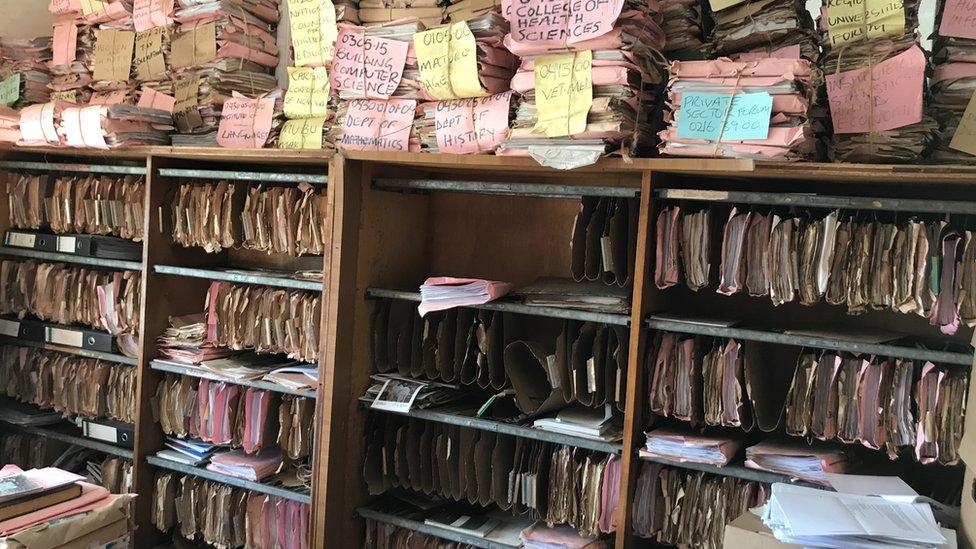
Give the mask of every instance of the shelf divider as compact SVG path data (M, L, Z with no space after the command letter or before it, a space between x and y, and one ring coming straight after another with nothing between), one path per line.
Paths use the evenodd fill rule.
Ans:
M147 456L146 460L150 464L157 467L218 482L232 486L272 496L296 501L307 504L311 503L311 495L285 488L238 478L208 470L202 467L191 466L156 456Z
M571 320L575 320L625 326L629 324L629 316L622 314L603 313L562 308L533 306L507 301L495 301L479 305L466 305L467 308L507 312L536 316ZM421 294L417 292L372 288L366 290L366 298L382 298L421 302Z
M96 267L138 271L142 270L142 264L139 262L98 258L67 253L53 252L7 246L0 246L0 255L22 257L46 261L70 263Z

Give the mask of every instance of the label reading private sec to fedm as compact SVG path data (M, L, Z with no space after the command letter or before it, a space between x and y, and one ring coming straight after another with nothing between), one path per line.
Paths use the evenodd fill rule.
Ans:
M512 38L517 43L545 43L572 44L599 37L609 32L620 14L623 6L623 0L502 0L502 15L509 21Z
M699 139L710 141L764 140L768 137L772 105L772 96L766 92L733 95L729 94L689 93L683 94L678 118L678 138Z

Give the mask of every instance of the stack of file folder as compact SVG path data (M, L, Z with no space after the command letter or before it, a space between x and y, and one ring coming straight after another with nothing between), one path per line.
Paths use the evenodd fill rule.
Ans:
M747 448L745 466L748 467L777 473L808 482L825 485L828 473L846 473L852 464L850 456L842 447L819 444L810 445L802 441L792 441L785 439L770 439Z
M688 429L678 429L666 427L662 427L646 433L647 441L645 447L640 450L641 456L662 458L680 462L702 463L721 467L728 464L739 452L742 446L742 441L727 435L713 434L698 434Z
M50 99L50 85L52 78L49 65L52 57L52 38L48 36L31 39L18 39L4 38L0 39L0 81L5 81L13 77L20 82L17 90L19 95L15 102L8 106L18 109L27 105L42 103L47 103Z
M945 14L946 0L939 0L932 49L932 58L934 69L928 81L931 95L931 114L939 122L941 135L938 143L930 157L930 161L938 163L976 163L976 156L950 147L964 113L976 89L976 41L970 28L959 28L959 24L949 20L951 16Z
M216 452L220 450L220 446L197 440L168 436L165 444L166 448L157 452L156 456L192 466L199 466L207 463L212 455Z
M755 158L765 160L815 160L819 156L817 90L820 72L816 65L807 59L761 58L746 62L738 62L725 58L706 61L676 61L671 63L668 87L668 101L672 110L667 119L669 126L660 133L662 154L674 156ZM683 100L687 94L721 94L733 96L746 93L765 93L773 96L768 134L765 139L738 139L724 138L718 141L680 135L679 122L682 115ZM720 119L721 135L727 130L728 116Z
M698 0L661 0L660 3L663 20L662 29L666 36L663 52L669 59L679 59L683 60L702 59L707 57L706 41L703 35L703 27L704 19L708 17L705 9Z
M722 7L713 12L714 25L710 39L712 47L712 57L731 57L745 61L755 57L762 58L805 59L815 62L819 55L818 37L814 29L814 24L803 0L761 0L752 2L734 1L721 3Z
M280 450L276 448L267 448L253 455L249 455L241 450L237 450L226 452L221 452L211 455L207 469L212 471L255 482L259 482L272 475L278 473L282 465L282 455Z

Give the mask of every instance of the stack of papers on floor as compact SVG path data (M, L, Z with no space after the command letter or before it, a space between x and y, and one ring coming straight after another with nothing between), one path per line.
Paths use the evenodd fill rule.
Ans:
M420 288L422 301L418 309L422 316L429 312L444 310L456 307L484 304L497 299L511 292L511 285L507 283L477 279L446 277L433 277L427 279Z
M630 289L598 282L577 282L567 278L541 277L528 286L522 288L516 293L521 296L524 304L533 306L563 308L609 313L626 314L630 312Z
M621 431L612 424L612 414L601 409L595 409L579 406L562 409L555 418L547 418L537 419L532 426L537 429L590 439L611 442L621 439Z
M275 383L296 391L316 391L318 382L318 369L316 365L308 364L298 364L298 365L280 368L274 370L264 375L262 379L269 382Z
M810 445L800 440L769 440L747 448L745 466L751 468L769 471L820 484L827 484L825 473L845 473L850 465L847 453L840 447L818 444Z
M669 127L660 133L662 154L676 156L753 158L764 160L813 160L820 156L817 137L819 112L816 103L819 68L806 59L765 58L743 63L722 58L708 61L676 61L671 64L667 98L674 112L666 114ZM744 125L761 124L756 130L743 131Z
M779 541L811 547L848 548L896 547L927 549L935 549L947 542L935 520L931 507L925 503L905 503L889 501L880 497L839 493L775 482L762 519Z
M257 482L275 474L279 471L282 465L282 455L279 448L269 448L260 451L256 454L250 455L241 450L237 450L216 454L211 457L211 463L206 466L208 470L247 480Z
M167 449L161 450L155 454L159 457L192 466L198 466L206 463L215 452L222 447L198 440L188 439L183 439L175 437L167 437L166 444Z
M718 466L727 465L738 453L742 445L741 440L737 440L727 436L715 435L697 434L690 430L683 430L663 427L646 434L647 438L646 449L639 450L642 456L663 458L681 462L689 462L702 463Z

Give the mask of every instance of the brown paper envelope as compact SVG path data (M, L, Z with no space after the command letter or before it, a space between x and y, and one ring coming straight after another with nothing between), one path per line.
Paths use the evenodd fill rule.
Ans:
M420 481L420 490L427 494L432 494L434 487L434 468L436 465L436 460L432 459L434 455L434 440L435 433L434 424L430 422L423 422L423 428L420 437L420 441L418 449L418 458L420 461L420 469L419 473Z
M418 378L424 376L424 351L423 347L424 341L425 319L414 313L411 325L412 330L410 344L409 373L410 377Z
M745 341L743 343L745 384L749 401L755 417L756 426L763 432L772 432L779 428L785 412L786 399L799 354L799 348L789 346ZM793 365L790 367L777 367L777 365Z
M418 420L410 419L408 424L404 442L408 479L410 488L416 491L423 491L423 482L421 470L422 469L420 449L421 441L425 422Z
M461 468L462 448L462 431L459 427L451 425L447 429L448 434L447 459L447 466L449 477L449 490L445 495L450 498L459 501L464 496L465 480L463 476L464 472Z
M408 467L408 447L407 449L408 427L407 423L398 427L396 432L394 457L395 467L395 472L397 479L397 485L402 488L411 489L409 465Z
M452 309L443 312L443 317L437 327L437 349L435 355L438 372L438 377L441 381L448 382L453 382L456 378L456 373L454 367L455 352L454 348L457 328L458 313L457 309Z
M441 429L435 439L435 443L437 450L437 470L438 476L436 493L444 497L448 497L451 492L451 486L448 456L449 434L446 429Z
M483 431L474 429L462 428L460 434L461 448L460 463L461 485L461 491L459 495L459 499L467 499L468 503L475 504L478 500L478 491L475 457L475 453Z
M586 406L592 405L594 401L594 395L588 389L588 372L592 370L595 372L595 340L599 326L593 323L584 323L580 329L579 336L573 344L571 356L572 380L574 400ZM594 364L592 368L589 364Z
M490 329L495 312L487 310L478 310L476 319L477 325L474 334L476 340L477 350L475 355L476 383L480 388L487 389L491 387L491 373L488 359L488 355L490 351L490 342L489 337ZM497 316L501 317L502 313L498 313Z
M444 315L440 312L431 312L423 317L423 340L422 347L424 376L431 380L435 380L439 378L439 372L437 360L437 353L438 335L440 330L439 325Z
M474 333L476 309L462 308L456 308L456 320L453 349L453 371L451 381L458 380L465 385L473 382L476 374L474 371L465 372L463 371L469 351L475 343Z
M507 435L498 434L496 438L495 446L492 451L490 464L491 482L491 499L500 509L507 510L511 507L508 491L510 474L513 470L517 444L521 439Z
M414 318L418 316L412 303L404 301L395 301L391 304L388 337L388 351L392 364L391 371L395 371L402 376L409 376L412 338L413 329L412 325Z
M492 454L497 442L495 433L483 431L475 447L473 456L476 485L474 491L477 497L470 503L477 503L483 506L488 506L492 501L492 485L491 462ZM469 492L469 502L471 499Z
M610 213L610 209L613 199L606 197L600 197L598 203L587 228L586 235L585 278L590 281L599 280L604 270L602 258L601 241Z
M526 414L535 415L558 409L566 405L566 401L559 390L553 388L548 381L545 364L550 353L539 343L524 341L515 341L507 346L504 354L505 369L515 391L515 400L519 410Z
M500 390L508 385L508 379L504 367L504 350L507 343L504 327L504 314L499 312L490 312L486 311L490 320L487 331L487 339L488 347L487 360L490 379L490 387L495 390Z
M573 278L577 281L583 281L586 277L587 241L587 231L592 217L598 202L598 198L594 197L582 197L580 210L575 219L572 240L572 272Z

